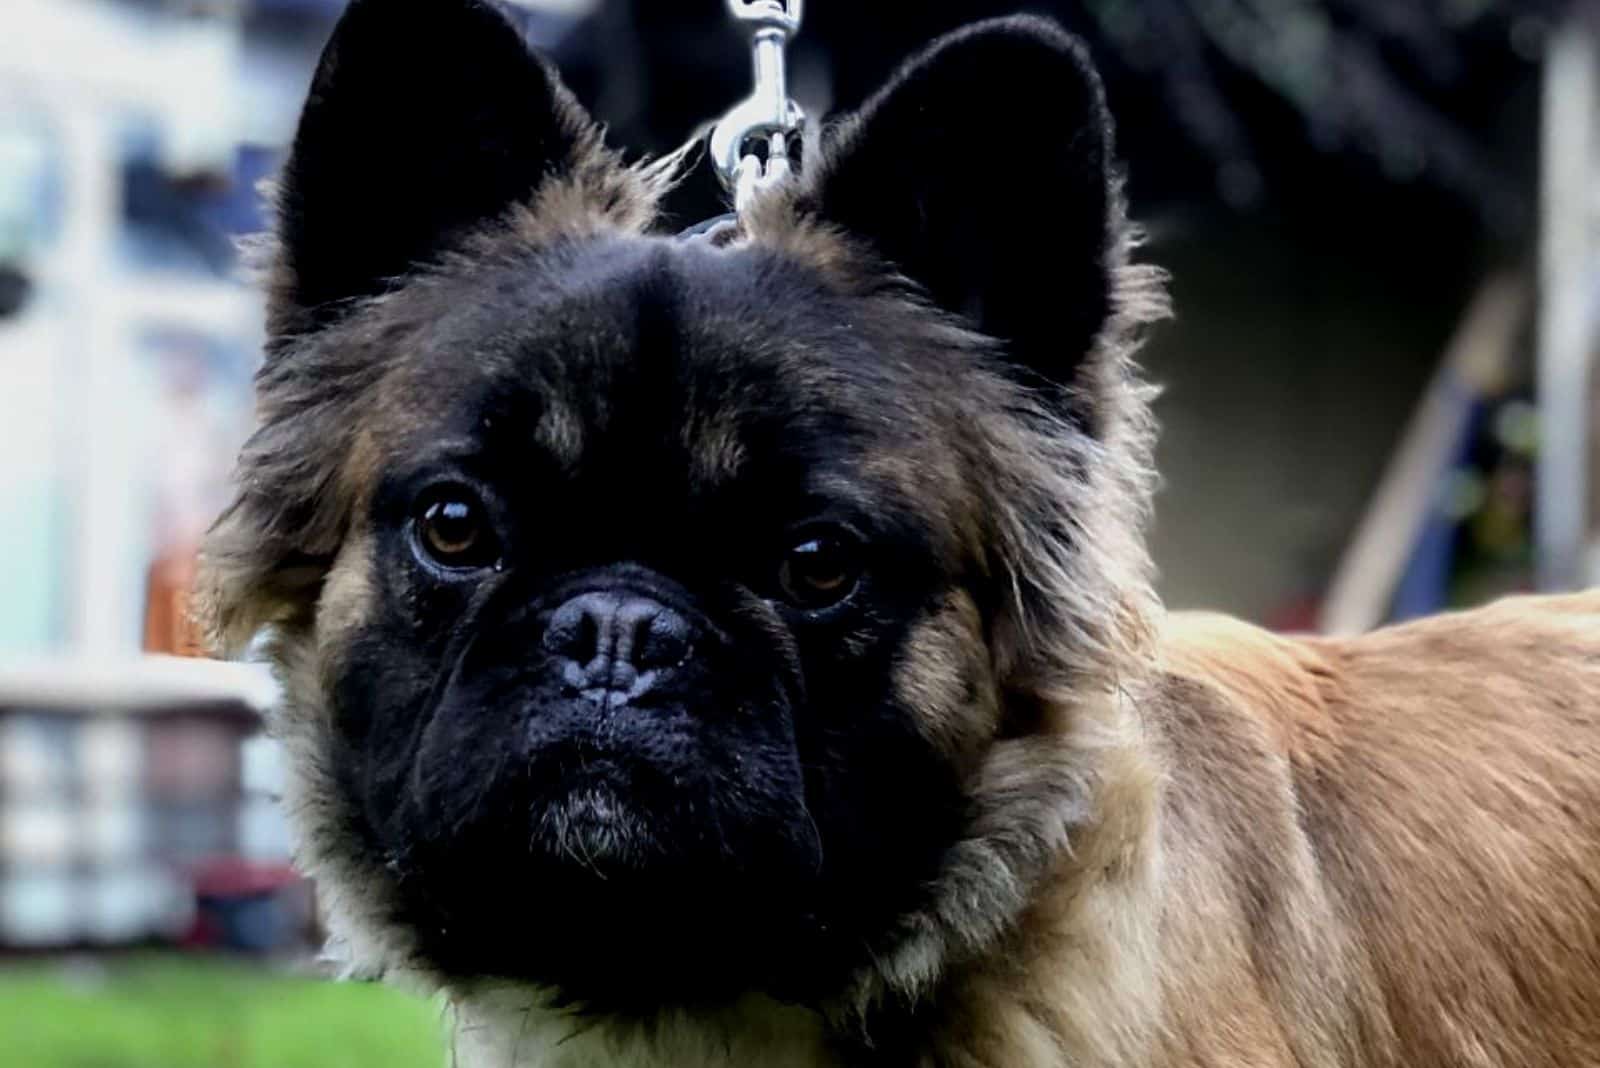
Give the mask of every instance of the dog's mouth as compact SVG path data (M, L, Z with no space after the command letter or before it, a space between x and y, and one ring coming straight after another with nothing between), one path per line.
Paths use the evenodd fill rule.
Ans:
M765 971L795 959L811 926L822 857L792 744L751 745L730 723L734 718L642 704L600 713L580 702L556 699L527 714L515 734L526 747L517 756L483 755L499 741L471 743L417 751L411 789L379 827L387 842L406 923L417 932L424 959L444 974L530 981L588 1001L615 1001L636 994L641 1001L765 982ZM759 710L747 705L743 715L759 726Z
M544 986L584 1006L613 1008L715 999L750 987L773 989L801 977L816 934L802 881L763 868L760 859L675 849L676 830L664 830L652 813L611 786L592 780L576 785L531 815L526 845L453 856L414 856L402 889L424 958L441 973L467 978L491 977Z
M566 888L581 895L585 882L676 879L715 860L716 801L706 782L693 780L683 763L665 764L633 742L604 737L624 729L600 723L546 742L532 753L473 765L467 756L433 776L419 771L411 780L418 785L385 825L388 838L398 845L399 866L452 913L479 914L487 903L482 878L513 888L522 908Z

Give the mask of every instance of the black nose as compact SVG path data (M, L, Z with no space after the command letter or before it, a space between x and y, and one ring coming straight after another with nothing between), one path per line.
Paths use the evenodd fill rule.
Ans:
M564 681L585 696L602 703L621 704L641 696L689 656L693 631L684 616L649 597L622 591L598 591L579 594L561 605L553 614L543 637L544 647L558 658Z

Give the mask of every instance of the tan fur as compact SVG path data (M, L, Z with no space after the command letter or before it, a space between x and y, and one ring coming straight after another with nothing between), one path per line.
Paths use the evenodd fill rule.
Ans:
M666 1014L648 1022L574 1017L549 1009L536 994L514 986L486 986L455 995L455 1054L458 1064L491 1068L534 1066L541 1068L678 1068L691 1065L697 1068L821 1068L835 1064L823 1019L813 1011L754 996L714 1012Z
M1130 839L1145 877L1113 881L1103 859L1078 850L1027 912L1007 947L962 972L948 1017L953 1026L924 1062L963 1065L1557 1066L1600 1062L1600 593L1564 598L1516 600L1346 641L1290 640L1215 616L1174 616L1162 627L1158 666L1135 695L1144 743L1161 774L1143 788L1157 815Z
M953 759L966 764L999 729L999 701L986 660L980 612L969 596L952 592L941 609L918 626L896 671L896 689L910 706L922 711L920 725L932 741Z

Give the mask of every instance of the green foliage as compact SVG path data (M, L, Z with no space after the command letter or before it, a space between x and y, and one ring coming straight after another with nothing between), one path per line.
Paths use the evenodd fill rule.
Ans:
M378 986L334 983L294 977L244 964L201 958L159 956L90 964L33 963L0 967L0 1067L13 1068L441 1068L446 1065L439 1008Z

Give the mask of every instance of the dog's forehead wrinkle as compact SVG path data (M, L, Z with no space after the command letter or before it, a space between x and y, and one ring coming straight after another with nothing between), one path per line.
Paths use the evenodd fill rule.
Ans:
M855 329L845 299L829 293L807 266L758 249L714 250L649 238L599 240L492 266L486 279L463 278L452 304L485 306L446 313L455 321L426 360L427 389L459 393L462 376L488 378L505 407L536 423L538 444L571 463L617 434L641 451L649 440L675 445L697 474L709 480L733 475L752 458L753 440L773 425L784 427L778 443L807 448L806 440L850 431L880 439L903 437L930 445L917 417L920 393L952 386L949 371L921 374L914 365L919 352L888 359Z

